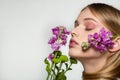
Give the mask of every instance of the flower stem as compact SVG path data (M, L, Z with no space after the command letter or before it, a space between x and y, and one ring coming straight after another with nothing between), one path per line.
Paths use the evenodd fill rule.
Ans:
M71 63L64 73L66 73L72 65Z
M52 69L54 65L54 63L52 62L51 67L50 67L50 72L49 71L46 80L52 80L52 75L51 74L52 74ZM51 76L50 76L51 75Z
M58 74L61 68L63 63L61 62L60 61L60 65L58 69L58 73L56 74Z
M52 74L50 79L51 80L52 80Z
M52 62L51 69L50 68L51 76L50 80L52 80L52 76L53 78L52 73L52 69L54 65L54 62Z
M55 63L54 69L52 70L54 70L53 75L54 73L53 78L55 78L56 74L55 69L56 65Z
M49 80L50 73L49 75L49 72L46 80Z

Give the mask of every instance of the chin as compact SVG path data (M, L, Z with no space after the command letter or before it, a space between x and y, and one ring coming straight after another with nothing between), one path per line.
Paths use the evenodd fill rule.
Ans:
M80 49L72 48L71 49L70 47L69 52L70 57L77 58L82 57L82 53L83 54Z
M93 53L93 49L92 51L91 49L85 52L84 51L83 52L81 48L70 48L69 51L69 56L79 60L81 61L82 59L91 58L97 57L97 55L94 51Z

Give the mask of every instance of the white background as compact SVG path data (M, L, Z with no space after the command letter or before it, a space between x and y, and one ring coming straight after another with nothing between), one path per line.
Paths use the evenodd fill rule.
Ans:
M70 31L73 27L73 24L81 9L85 6L93 2L104 2L112 5L120 9L120 0L0 0L0 80L45 80L47 74L45 70L45 65L43 61L45 57L47 57L50 52L52 51L50 47L47 43L51 35L51 28L57 26L57 25L61 25L66 26ZM82 67L80 63L79 64L72 66L73 70L68 72L67 75L68 80L81 80ZM62 50L64 51L67 56L68 53L68 47L67 47Z

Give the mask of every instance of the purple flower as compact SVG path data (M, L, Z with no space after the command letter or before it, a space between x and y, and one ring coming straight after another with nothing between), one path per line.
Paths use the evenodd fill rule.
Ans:
M71 33L65 29L67 28L63 28L63 29L62 33L65 34L69 35Z
M53 57L54 59L54 54L52 53L50 53L48 57L48 59L52 61Z
M96 46L96 49L101 52L103 52L107 50L106 46L104 44L100 44Z
M62 40L61 44L64 45L68 42L66 40Z
M67 36L63 34L61 35L60 36L61 41L62 40L66 40L67 38Z
M53 35L54 35L58 36L60 31L59 27L56 27L52 29L52 31Z
M57 37L53 37L49 39L51 40L48 41L48 44L53 44L57 41Z
M51 44L51 49L52 47L53 51L56 51L60 49L61 44L57 43L53 43L55 44Z
M100 38L98 33L96 33L93 35L93 39L94 38L96 42L100 42L101 40L101 38Z
M91 35L88 35L88 41L92 47L93 47L97 50L101 52L107 51L108 48L112 48L114 44L111 39L112 37L112 33L108 31L108 32L104 30L106 29L102 28L99 33L94 33L93 35L89 34Z
M52 31L53 35L48 42L49 45L50 43L52 50L53 48L53 51L59 50L62 45L66 45L67 41L67 37L69 33L69 31L67 31L65 27L61 26L59 26L52 29Z

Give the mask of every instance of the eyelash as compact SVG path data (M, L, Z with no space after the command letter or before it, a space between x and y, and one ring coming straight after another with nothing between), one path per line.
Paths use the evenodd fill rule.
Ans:
M84 26L87 27L85 29L89 31L95 28L97 26L93 24L88 24Z
M91 26L89 25L84 27L87 27L85 29L86 31L90 31L94 29L96 26Z
M85 26L87 27L84 29L88 30L88 31L93 29L94 28L89 28L89 26Z

